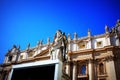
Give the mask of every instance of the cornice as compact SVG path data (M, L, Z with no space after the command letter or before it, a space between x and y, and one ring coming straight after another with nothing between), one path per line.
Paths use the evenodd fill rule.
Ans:
M94 49L85 49L85 50L73 51L68 51L68 54L71 55L84 53L88 53L89 51L89 53L94 51Z
M50 59L50 56L40 56L38 57L26 59L16 62L14 61L15 62L1 64L1 66L7 66L19 64L24 63L37 61L42 60L46 60Z
M106 46L102 48L92 49L88 49L75 51L68 51L69 56L70 55L73 55L85 53L90 53L90 54L94 52L98 52L110 50L112 51L114 48L120 48L120 47L116 46Z

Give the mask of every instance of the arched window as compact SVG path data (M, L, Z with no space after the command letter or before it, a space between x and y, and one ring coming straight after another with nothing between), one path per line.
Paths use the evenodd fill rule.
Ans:
M86 73L86 65L82 65L80 71L81 69L80 74L85 75Z
M99 73L100 75L104 74L104 65L105 64L101 63L99 65Z

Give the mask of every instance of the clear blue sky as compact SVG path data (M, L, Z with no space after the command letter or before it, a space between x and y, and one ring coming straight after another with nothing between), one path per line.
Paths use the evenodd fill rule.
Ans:
M87 34L88 27L91 30L92 34L92 35L105 33L104 32L104 27L106 24L110 27L114 26L115 24L117 19L120 19L120 0L0 0L0 63L2 63L4 59L4 55L6 54L7 50L12 48L13 44L19 45L21 46L21 50L26 49L27 44L30 42L31 46L31 47L36 46L36 42L42 39L46 44L47 37L50 37L51 39L52 40L55 33L57 29L60 29L67 34L70 33L73 37L73 33L76 32L77 32L79 37L88 35Z

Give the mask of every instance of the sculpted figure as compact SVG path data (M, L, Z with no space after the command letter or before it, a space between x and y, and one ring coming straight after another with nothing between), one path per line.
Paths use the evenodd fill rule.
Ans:
M13 45L13 47L11 51L11 53L16 53L17 52L17 48L16 45Z
M63 34L63 41L64 45L63 50L63 61L66 61L68 56L67 53L68 49L67 51L68 45L68 41L66 36L64 32Z
M28 51L30 48L30 43L28 43L27 48Z
M55 34L53 43L49 51L50 55L51 55L51 59L59 59L63 61L64 59L65 61L64 57L65 59L66 49L66 43L65 42L67 39L64 32L63 35L61 31L62 30L57 30L56 34Z
M43 42L42 40L41 40L37 42L38 49L42 46Z

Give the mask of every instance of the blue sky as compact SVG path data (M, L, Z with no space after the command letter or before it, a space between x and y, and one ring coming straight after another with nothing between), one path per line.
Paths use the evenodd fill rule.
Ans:
M79 37L88 35L87 34L88 27L91 31L92 35L105 33L104 32L104 26L107 25L111 28L113 26L114 26L118 18L119 20L120 18L120 0L0 0L0 63L2 63L4 59L4 55L6 54L7 50L12 48L13 44L19 45L21 46L21 50L26 49L27 44L30 43L31 45L31 47L36 46L37 42L37 41L42 39L45 44L48 36L49 38L50 36L52 42L53 37L56 31L56 30L60 29L67 34L70 33L72 37L73 35L74 34L72 33L77 32Z

